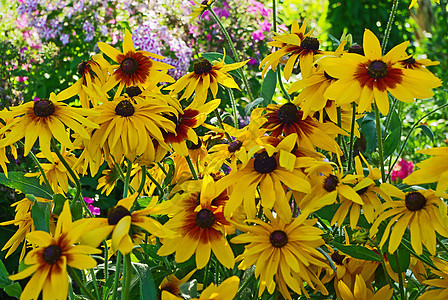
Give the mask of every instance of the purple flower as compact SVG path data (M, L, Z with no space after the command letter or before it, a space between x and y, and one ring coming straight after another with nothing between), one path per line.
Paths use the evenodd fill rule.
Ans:
M87 204L87 206L90 211L93 215L99 215L101 214L100 210L101 209L92 205L92 204L94 201L94 199L87 197L83 197L84 200Z
M264 32L261 30L257 30L252 33L253 40L255 41L255 42L264 40L265 38Z
M65 45L69 43L69 35L64 33L64 34L61 35L60 40L61 41L63 45Z

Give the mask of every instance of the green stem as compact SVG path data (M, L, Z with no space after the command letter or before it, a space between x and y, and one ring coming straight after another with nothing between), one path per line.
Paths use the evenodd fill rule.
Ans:
M350 143L348 157L348 170L349 172L352 168L353 151L354 143L354 131L356 119L356 103L354 102L352 102L352 120L350 134Z
M208 283L207 280L208 275L211 261L211 260L210 258L206 265L204 272L203 282L203 286L204 290L206 288Z
M124 285L121 296L122 295L121 299L126 300L130 299L129 298L130 287L132 276L132 265L130 253L129 253L124 256L125 271L124 278Z
M190 157L188 156L184 157L186 158L188 164L191 171L192 175L195 180L198 180L198 176L195 169Z
M226 137L229 141L229 143L233 142L231 137L225 130L223 124L223 122L219 113L217 109L216 110L215 108L214 113L217 119L219 126L223 131L224 129L224 133Z
M237 62L241 62L240 58L227 31L217 15L215 13L211 7L208 7L209 12L211 13L214 19L221 29L226 38L227 42L229 45L231 49L233 55L236 61ZM252 92L251 92L249 84L244 71L242 67L241 70L241 76L243 80L250 102L254 102L254 98Z
M67 270L70 275L72 278L76 283L83 291L86 296L90 299L95 300L95 298L91 293L86 287L73 268L69 266L67 266Z
M81 185L79 180L77 176L69 165L66 161L57 147L57 146L55 141L53 137L51 140L51 145L53 149L54 153L55 152L59 159L67 170L75 183L76 189L76 193L73 199L71 204L75 203L77 199L78 200L82 202L80 203L84 202L82 198L81 197Z
M386 280L387 278L388 283L393 290L394 288L394 286L390 277L387 271L385 262L383 253L381 249L374 241L369 238L370 242L376 247L380 255L381 262L385 276ZM394 298L397 298L394 292Z
M54 192L42 167L39 161L35 155L31 150L29 153L29 154L32 158L38 168L45 183L50 190L53 195L54 193ZM24 143L20 141L16 142L23 148L24 148Z
M147 171L145 172L148 177L156 186L160 193L159 196L161 197L163 194L163 189L159 183L157 181L149 172L150 171Z
M342 136L338 134L337 141L338 145L341 145L342 143L342 148L344 156L347 157L347 150L345 142L345 140ZM338 127L341 128L342 128L342 116L341 107L337 107L337 119Z
M161 164L163 163L157 162L157 164L164 174L166 176L168 176L168 174L166 170L165 170L163 165Z
M446 107L448 107L448 103L445 104L437 108L426 114L419 119L413 124L404 141L399 151L398 155L395 160L390 169L391 170L392 170L398 161L402 154L409 138L416 126L417 127L419 125L422 120L429 116L437 111ZM389 172L388 177L389 178L391 174L391 172Z
M103 242L105 249L105 253L104 270L104 278L105 282L107 282L108 276L108 258L109 260L108 253L108 246L106 242L104 240Z
M227 88L228 93L231 101L232 109L233 113L234 123L236 129L239 129L239 124L238 120L237 111L236 103L233 92L230 88Z
M377 140L380 163L380 166L382 178L382 183L386 182L385 170L384 169L383 150L383 141L382 136L380 119L379 110L376 104L377 103L374 103L374 107L376 124Z
M277 80L281 89L283 94L288 101L289 102L291 102L291 99L287 91L284 86L282 79L281 72L281 67L280 63L277 67L276 74L277 72ZM273 20L273 30L276 34L277 30L277 9L276 0L273 0L272 4L273 14L272 12Z
M146 166L141 166L142 176L142 178L139 187L137 191L137 197L139 197L143 190L146 182L146 178L147 170Z
M92 277L93 287L94 285L95 294L97 298L97 299L101 299L100 298L98 287L96 276L93 269L90 269L89 271Z
M437 242L440 247L448 254L448 249L446 245L441 241L439 237L437 237Z
M381 48L383 52L384 53L385 53L387 44L391 30L394 18L396 14L398 6L398 0L394 0L392 7L391 13L390 13L383 39L382 41Z
M392 115L393 112L398 101L395 97L394 100L392 103L391 107L387 116L386 119L384 126L385 128L385 132L388 132L389 127Z
M402 272L400 268L400 264L398 251L395 251L394 256L396 264L400 270L399 270L398 274L399 280L399 285L401 300L406 300L406 294L404 288L403 281Z
M132 164L128 159L127 161L127 165L126 174L124 182L123 193L123 199L127 197L128 193L129 186L130 182L130 178L132 169Z
M239 297L242 292L249 284L250 283L255 279L255 272L252 272L251 274L241 286L238 290L234 298L235 299L239 299Z
M111 299L117 299L117 295L119 279L120 278L121 266L122 255L120 251L118 251L116 259L116 267L114 281L113 287L113 291Z
M335 272L337 272L337 269L332 259L321 247L317 247L316 249L326 258L330 266L334 271Z

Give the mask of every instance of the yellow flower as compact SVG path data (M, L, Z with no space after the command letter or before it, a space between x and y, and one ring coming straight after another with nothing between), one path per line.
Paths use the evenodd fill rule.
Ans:
M92 246L96 246L111 235L112 242L111 246L112 252L119 250L124 256L132 251L134 236L138 236L143 230L160 238L169 238L173 236L173 232L165 228L155 219L148 217L151 214L157 214L165 206L161 205L157 205L158 197L154 196L151 201L145 209L130 212L137 195L135 194L119 201L115 207L110 211L107 218L98 218L82 219L86 224L86 231L82 237L83 242Z
M201 294L199 298L193 298L190 300L228 300L233 299L238 291L239 283L240 279L236 276L231 276L233 277L228 278L222 282L218 287L213 283L208 286ZM174 295L166 291L162 291L161 298L163 300L178 300L183 298Z
M338 285L340 293L342 300L379 300L390 299L393 294L393 289L387 285L378 290L374 294L368 287L367 289L366 283L361 275L356 275L356 279L353 291L349 289L343 281L339 281Z
M422 245L425 245L429 252L434 256L436 252L436 231L443 236L448 237L448 229L446 225L447 206L440 198L434 195L434 191L430 190L421 190L405 193L389 183L383 183L380 187L385 194L400 199L396 201L387 201L383 203L379 211L379 216L375 221L370 230L370 236L373 237L378 231L378 227L381 222L391 217L381 239L379 246L381 247L385 244L390 234L388 252L393 253L399 246L407 227L409 226L412 247L417 254L421 255L423 251ZM391 230L392 224L394 226Z
M197 1L199 2L193 0L193 1L195 5L193 5L190 7L191 11L191 13L187 16L190 17L190 21L202 14L207 8L211 6L211 5L214 0L202 0L201 2Z
M423 284L431 286L437 288L429 289L421 296L417 299L422 300L447 299L448 295L448 264L446 261L439 258L434 257L432 258L434 265L440 270L432 270L432 273L442 278L424 280Z
M410 3L409 9L413 7L417 2L417 0L412 0L411 5ZM440 0L436 0L437 3L440 4Z
M152 58L160 59L164 59L164 57L147 51L135 51L130 31L126 28L123 43L123 52L122 52L103 42L98 42L98 46L100 50L119 65L112 65L108 68L115 69L114 73L112 75L102 88L106 92L115 87L119 82L119 86L115 95L119 97L124 87L137 86L144 90L149 84L153 83L154 78L158 78L159 82L171 82L173 78L166 74L167 70L173 67L165 63L153 60ZM163 74L161 78L159 76Z
M201 269L204 268L209 260L212 251L220 263L227 268L233 268L234 264L234 256L231 248L226 239L224 226L229 224L223 214L223 204L215 203L215 199L220 197L221 193L216 190L215 183L211 176L205 176L202 182L200 195L197 193L185 193L180 196L183 201L185 209L182 209L175 214L173 218L166 223L166 227L181 234L178 237L170 240L162 240L163 246L158 250L158 255L164 256L176 252L175 256L175 260L180 263L185 261L195 254L197 268ZM226 192L223 200L227 200ZM177 205L180 209L183 206ZM199 197L199 205L197 202Z
M405 42L396 46L383 57L381 47L377 38L370 30L366 29L364 33L363 46L365 56L354 53L344 53L341 58L329 59L323 62L325 71L332 77L339 79L331 85L324 94L325 98L334 99L339 105L356 101L358 104L358 112L370 111L371 105L374 101L383 115L387 115L389 111L389 104L388 91L397 99L404 102L413 102L415 98L427 99L433 95L432 89L441 85L441 80L428 72L423 72L416 70L403 68L398 62L406 55L405 50L410 42Z
M225 51L222 60L214 64L212 64L209 60L202 58L195 62L193 66L193 72L187 74L183 76L174 83L166 88L175 94L186 88L180 99L185 98L189 98L194 92L195 96L192 105L195 107L203 105L206 101L207 97L207 91L210 90L215 99L218 91L218 83L226 87L240 89L239 87L232 77L228 72L239 68L246 64L249 60L231 64L224 64L225 56Z
M197 270L198 269L194 269L189 273L184 277L185 278L179 279L173 274L171 274L165 277L162 281L159 287L160 293L161 295L164 291L173 295L180 296L181 291L180 290L180 285L187 282L190 278Z
M107 197L111 193L115 187L116 181L120 178L120 174L118 170L115 166L114 166L109 169L106 169L102 171L102 175L98 180L98 184L96 188L98 190L102 189L101 190L101 194L105 193Z
M84 127L98 128L98 125L82 116L95 114L92 111L85 109L71 107L60 101L71 98L74 94L65 90L58 94L51 93L49 99L42 99L36 102L31 101L13 108L9 111L4 110L0 112L0 118L5 119L15 118L0 130L0 134L9 129L4 138L0 143L0 148L9 145L11 145L25 137L24 155L27 155L38 138L41 150L45 157L51 162L53 162L53 157L50 150L51 138L53 137L60 142L62 146L72 149L74 147L67 133L67 127L86 139L90 139L90 135Z
M403 180L404 183L409 185L430 183L434 182L438 182L436 189L436 195L445 197L448 189L448 147L441 147L435 148L416 151L418 153L426 154L430 155L434 155L435 156L415 164L419 169L415 171Z
M30 267L17 274L8 277L12 280L18 280L23 279L32 275L21 295L20 300L34 299L38 299L41 290L43 299L67 299L69 281L67 270L67 266L79 269L90 269L96 266L96 261L88 254L99 254L101 251L92 247L84 245L75 245L83 233L83 226L76 222L72 224L72 218L68 201L66 201L57 223L54 237L43 231L35 231L28 234L26 239L38 247L28 253L23 262Z
M238 268L244 270L255 264L255 276L260 278L259 297L266 288L271 295L275 291L276 284L285 299L292 299L288 288L301 295L309 296L304 286L305 281L313 290L319 290L325 295L329 294L325 287L311 267L315 266L323 268L327 266L325 258L316 248L324 244L322 237L323 231L313 226L317 220L305 220L293 219L287 223L283 222L280 218L274 218L270 211L263 210L270 223L265 222L257 218L246 221L257 224L253 226L236 224L237 228L246 232L231 239L231 243L249 243L245 246L245 250L237 259L241 262Z

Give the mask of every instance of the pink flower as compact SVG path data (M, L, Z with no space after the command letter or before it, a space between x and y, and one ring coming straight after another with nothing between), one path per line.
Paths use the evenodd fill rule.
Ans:
M92 205L92 204L94 201L94 199L87 197L83 197L84 200L87 204L87 206L90 211L93 215L99 215L101 214L100 210L101 209Z
M391 175L391 180L394 181L398 179L402 180L411 174L413 171L414 166L412 161L407 161L404 159L400 158L398 163L393 169Z
M262 30L257 30L252 33L253 39L255 42L264 40L265 38L265 36Z

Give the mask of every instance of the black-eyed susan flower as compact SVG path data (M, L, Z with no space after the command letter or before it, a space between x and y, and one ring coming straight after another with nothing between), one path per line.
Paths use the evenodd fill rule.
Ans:
M162 205L157 205L158 197L154 196L146 208L141 210L130 211L135 201L137 195L135 194L119 201L115 207L109 212L107 218L82 219L86 224L86 231L82 237L83 242L93 246L97 246L104 240L110 236L112 241L111 248L113 252L119 251L124 255L131 253L134 243L134 235L138 241L139 234L144 230L157 237L164 238L170 238L175 234L164 227L156 220L148 216L151 214L157 214L165 207Z
M183 278L179 279L173 274L171 274L165 277L162 281L159 287L160 295L164 292L164 291L176 296L180 296L181 292L180 289L180 285L187 282L190 278L197 270L198 269L193 269L192 271L187 274Z
M202 15L205 10L209 7L210 7L214 0L209 0L195 1L193 0L194 3L195 4L190 7L191 11L191 13L187 16L192 20L201 15Z
M250 219L246 221L256 224L252 226L238 224L234 225L244 233L231 239L231 243L242 243L247 244L243 253L236 259L241 262L237 268L245 270L255 264L255 276L260 278L259 297L265 289L272 295L277 285L279 290L286 299L292 299L288 287L299 295L309 296L304 286L305 281L313 290L320 290L323 295L328 294L327 290L312 268L314 266L325 268L327 266L325 258L316 248L324 244L322 237L323 231L313 226L317 220L290 219L286 224L282 219L274 217L270 211L263 210L269 222L265 222L259 219Z
M85 109L71 107L60 101L70 98L74 95L65 90L58 94L51 93L49 99L41 99L37 101L31 101L16 107L12 107L10 111L4 110L0 112L0 118L5 119L12 119L0 130L0 134L6 132L5 137L0 143L0 147L2 147L13 144L25 137L24 155L27 155L35 143L39 138L39 144L42 152L49 161L53 162L53 157L51 153L50 146L52 137L59 141L62 146L71 149L74 147L67 133L67 128L77 133L85 139L91 138L85 127L94 128L98 128L98 125L84 117L94 115L92 111Z
M287 81L289 79L297 60L299 60L300 68L303 77L305 78L310 75L314 60L315 55L325 53L319 49L319 43L318 39L310 36L312 31L305 33L306 29L306 19L299 28L298 20L294 20L291 29L291 33L276 34L273 38L274 41L266 43L269 45L280 49L270 54L263 59L260 64L260 68L264 66L262 73L263 77L270 66L274 72L283 56L290 54L290 55L287 59L284 71L284 76Z
M193 298L190 300L226 300L233 299L236 295L238 291L239 283L240 279L236 276L231 277L226 279L218 286L212 283L202 292L199 298ZM182 297L176 296L166 291L162 291L161 298L163 300L176 300L183 299Z
M254 119L258 113L264 110L267 112L261 116L267 119L263 126L272 136L277 137L281 135L287 136L291 134L295 133L297 138L296 142L299 147L305 148L311 150L315 150L316 147L342 155L342 151L337 143L329 134L340 134L347 135L347 133L332 123L326 123L324 124L319 122L311 116L309 116L303 119L303 112L294 104L290 102L282 105L269 104L267 108L259 109L254 110L252 115Z
M391 287L387 285L376 291L375 293L370 289L366 285L366 283L361 275L356 275L354 289L351 290L343 281L339 281L338 286L340 295L342 300L378 300L391 299L394 291Z
M164 113L171 113L177 115L177 110L162 103L157 103L154 101L137 99L137 103L131 98L124 96L102 104L94 109L98 111L99 115L91 120L100 127L92 133L92 137L85 146L90 151L98 151L98 148L102 148L111 155L119 162L124 156L132 161L138 156L144 154L154 162L156 150L152 139L156 139L159 144L168 149L168 145L164 141L162 130L168 132L174 132L175 128L175 124L171 121L163 116Z
M178 79L176 82L166 88L167 90L171 90L171 93L177 94L185 88L185 90L180 98L180 99L187 98L188 100L194 91L195 94L192 106L196 107L203 105L206 101L209 88L214 99L216 97L218 90L218 83L228 88L235 88L240 90L239 86L228 72L239 68L246 64L249 60L241 62L229 64L224 64L225 52L222 59L220 62L212 64L208 59L201 58L193 64L193 72L187 74Z
M255 147L249 151L249 158L254 151L261 150L253 156L245 166L219 180L217 183L219 190L223 190L232 185L232 191L228 202L224 210L224 214L229 219L233 213L242 203L247 217L253 219L256 215L257 209L256 200L257 188L259 187L260 195L261 199L260 203L263 208L268 209L274 208L281 218L288 222L291 216L291 209L289 201L286 196L285 187L290 189L307 193L310 191L310 185L304 174L300 169L303 167L301 159L296 158L291 152L295 145L295 133L285 138L275 147L268 145Z
M100 254L101 250L85 245L75 245L83 233L83 226L78 223L72 223L72 218L68 201L66 201L57 223L55 232L53 236L46 232L42 231L33 231L27 235L27 241L38 246L28 253L23 262L30 267L16 274L9 276L10 280L18 280L23 279L32 275L21 295L21 300L32 299L38 299L41 292L43 299L67 299L69 280L67 271L67 267L79 269L91 269L97 265L96 260L88 255L91 254Z
M422 150L418 150L417 153L432 155L434 157L421 161L415 165L419 168L403 180L404 183L409 185L430 183L437 182L436 195L441 196L445 196L448 189L448 147L441 147L435 148Z
M104 193L108 196L113 190L117 181L120 177L120 173L116 166L112 166L110 169L106 169L102 171L102 175L98 180L98 184L96 188L98 190L102 189L100 191L103 195Z
M217 191L214 180L211 176L205 176L202 182L200 194L196 193L185 193L180 196L184 203L182 207L165 225L169 229L178 233L178 237L170 240L162 239L163 246L158 250L158 255L168 255L175 252L175 260L180 263L186 261L195 254L196 265L198 269L204 268L209 260L212 251L221 264L227 268L233 268L234 264L234 255L230 246L227 240L224 226L229 224L223 214L223 205L219 203L213 203L215 198L218 198L222 192Z
M404 68L398 63L407 54L405 52L409 42L405 42L396 46L383 56L381 47L377 38L370 30L366 29L364 33L363 44L364 56L354 53L344 53L341 58L328 60L323 62L325 70L330 76L339 79L327 89L324 95L327 98L336 100L337 104L343 104L355 101L358 103L358 112L370 111L372 102L375 102L382 114L386 115L389 111L389 104L388 91L397 99L404 102L413 102L415 98L430 98L433 94L431 89L441 85L441 80L430 73Z
M431 270L432 273L441 278L433 278L423 281L423 284L430 286L435 288L429 289L417 299L422 300L447 299L448 295L448 264L446 261L439 258L433 257L432 259L434 264L439 270Z
M147 51L135 51L131 33L127 28L126 28L123 40L123 52L122 52L103 42L98 42L98 46L100 50L119 65L112 65L108 68L116 70L102 87L103 90L108 91L119 84L119 85L116 95L119 96L124 87L137 86L143 90L150 84L153 79L153 76L158 76L154 73L163 73L163 77L158 79L164 82L173 82L173 78L166 74L167 70L174 67L162 62L153 60L153 58L158 59L164 59L164 57Z
M411 56L407 56L402 60L398 62L403 68L417 70L428 72L432 73L425 67L431 66L438 65L441 63L437 61L432 61L429 59L416 59Z
M423 252L423 245L425 245L429 252L434 256L436 252L436 232L443 236L448 237L448 229L446 223L447 207L440 197L434 196L434 191L430 190L421 190L405 193L389 183L383 183L380 187L386 195L400 199L395 201L387 201L383 203L379 211L379 215L373 224L370 231L370 236L373 237L378 231L378 226L385 220L389 219L388 224L384 232L379 245L381 248L389 238L389 245L388 249L389 253L393 253L399 246L407 227L409 227L412 247L417 254L421 255Z

